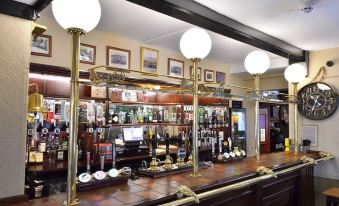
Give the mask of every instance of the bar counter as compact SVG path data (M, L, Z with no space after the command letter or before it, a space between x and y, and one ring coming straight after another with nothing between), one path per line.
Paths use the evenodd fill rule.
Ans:
M315 152L304 154L297 154L286 152L281 152L263 155L259 164L254 157L252 157L239 161L222 164L216 164L212 167L200 170L201 177L194 178L189 175L193 172L187 172L155 179L147 178L142 178L135 180L130 180L127 184L85 192L78 192L77 196L81 201L81 205L96 205L100 206L107 205L115 206L122 205L143 205L148 206L161 204L176 200L176 188L181 185L186 185L195 192L199 193L259 176L256 171L259 166L264 166L276 170L285 169L300 164L302 156L307 156L316 159L319 153ZM265 180L264 182L233 191L226 192L213 198L213 205L310 205L314 205L314 196L313 165L281 176L276 179ZM67 196L63 193L44 198L28 201L28 205L37 205L52 206L59 205ZM201 201L200 205L211 205L212 201L207 199Z

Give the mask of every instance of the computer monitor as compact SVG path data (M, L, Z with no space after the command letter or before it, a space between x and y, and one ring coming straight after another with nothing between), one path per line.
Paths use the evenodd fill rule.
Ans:
M143 139L143 131L142 127L137 127L135 128L123 128L123 134L124 142L129 142L142 141Z

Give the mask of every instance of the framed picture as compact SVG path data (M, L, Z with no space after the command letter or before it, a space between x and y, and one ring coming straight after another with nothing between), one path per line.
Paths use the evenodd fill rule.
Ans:
M52 56L52 37L48 35L41 35L34 38L33 38L31 46L31 54L34 55L50 57Z
M141 48L141 71L143 72L154 73L158 73L158 66L159 52L158 50L142 47Z
M121 69L130 69L131 53L131 51L125 49L107 46L106 49L106 62L107 66L114 68Z
M216 82L219 83L225 83L226 81L226 74L222 72L218 72L217 70L216 75Z
M202 68L200 67L198 67L198 80L201 81ZM193 66L190 66L190 75L191 79L195 78L193 76L193 70L192 72Z
M184 77L184 61L174 59L170 58L168 58L168 74L169 76L180 77Z
M95 65L96 59L96 46L81 43L80 46L80 63L90 64Z
M215 78L215 73L214 71L205 69L204 72L204 81L207 82L214 82Z

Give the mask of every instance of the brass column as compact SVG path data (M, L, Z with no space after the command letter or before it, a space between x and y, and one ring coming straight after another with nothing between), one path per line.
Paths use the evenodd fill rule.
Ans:
M292 83L293 89L293 98L294 114L294 150L296 155L299 151L299 145L298 128L298 118L297 101L297 87L298 83Z
M260 133L259 116L259 100L260 96L259 89L259 74L255 74L254 77L255 93L256 97L255 104L255 144L256 158L259 163L260 160Z
M198 109L199 111L198 104L198 72L197 63L202 59L196 58L192 59L191 59L193 66L192 70L193 72L193 129L193 152L192 157L193 155L193 172L192 177L197 177L201 176L199 173L199 159L198 136Z
M74 28L70 28L66 31L72 35L72 66L71 70L70 93L70 108L71 112L70 117L70 135L68 145L68 165L67 188L67 199L65 205L70 206L77 205L81 202L76 198L76 174L77 152L78 123L78 109L79 87L79 60L80 38L81 35L85 34L85 30Z

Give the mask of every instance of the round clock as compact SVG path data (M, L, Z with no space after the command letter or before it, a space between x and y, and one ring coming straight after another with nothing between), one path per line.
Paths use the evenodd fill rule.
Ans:
M305 86L299 90L298 95L298 111L305 117L312 120L320 120L325 119L332 115L336 111L338 103L337 96L336 92L328 85L324 83L312 83Z

